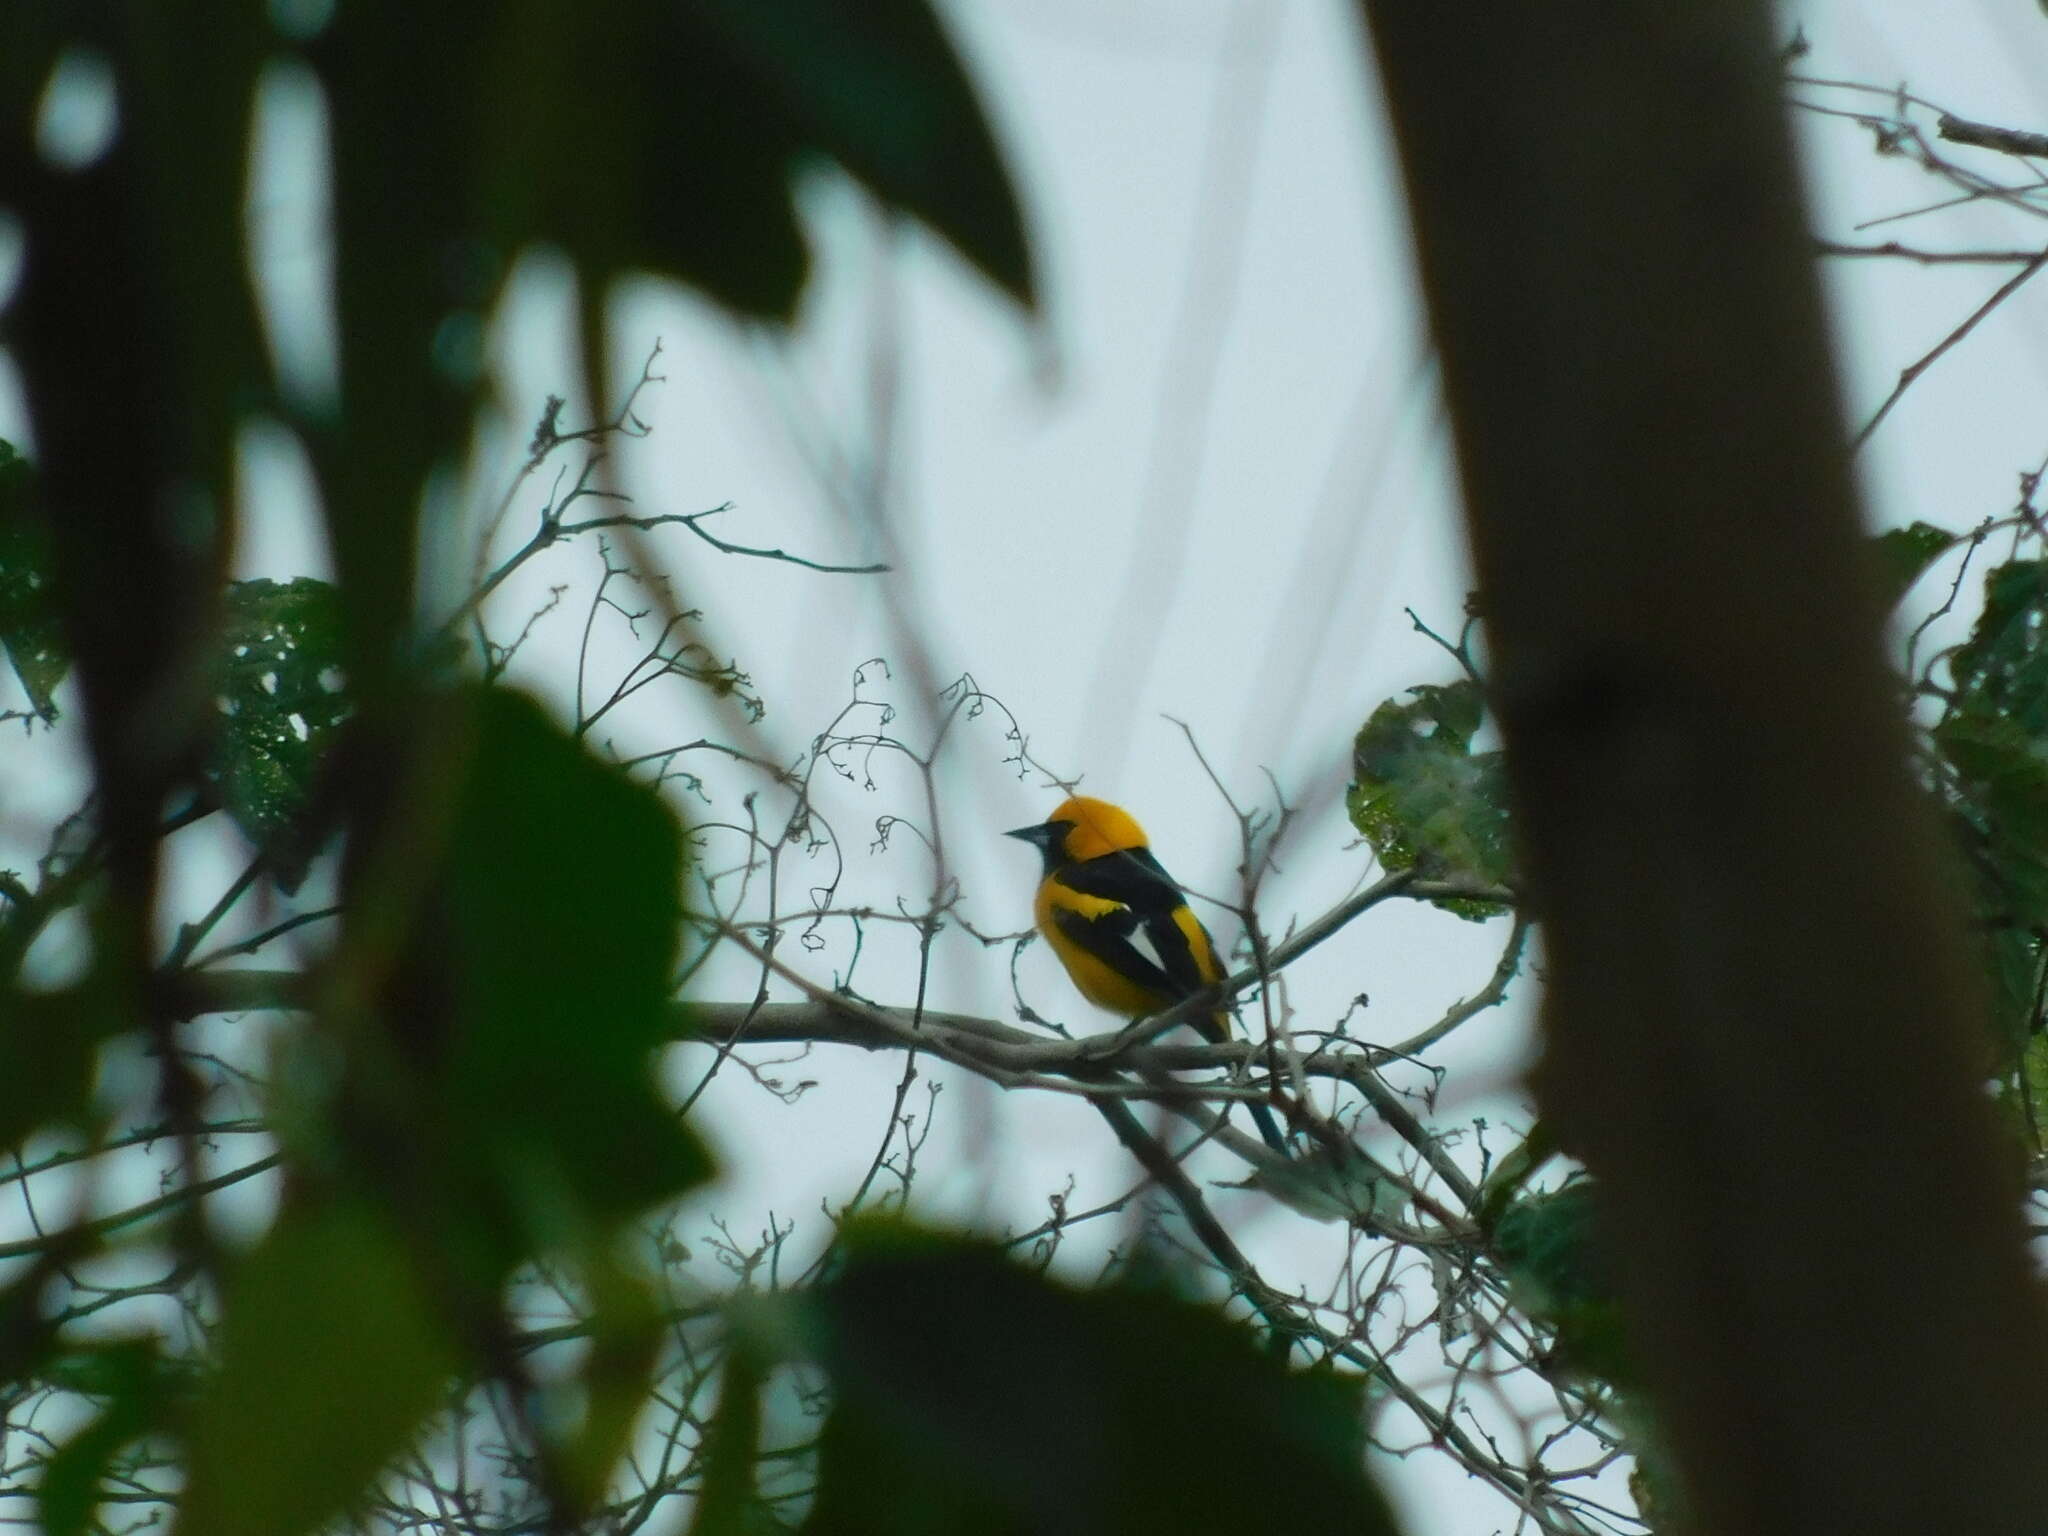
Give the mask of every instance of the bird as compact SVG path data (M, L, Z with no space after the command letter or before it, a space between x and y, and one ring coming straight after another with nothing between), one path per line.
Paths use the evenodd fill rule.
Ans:
M1012 830L1004 834L1034 844L1044 857L1034 905L1035 924L1086 1000L1130 1020L1161 1012L1225 977L1210 935L1153 852L1141 826L1125 809L1102 799L1076 795L1065 800L1045 822ZM1218 1044L1230 1037L1230 1014L1220 1007L1187 1021L1207 1040ZM1254 1103L1248 1106L1266 1142L1284 1156L1288 1147L1266 1105Z

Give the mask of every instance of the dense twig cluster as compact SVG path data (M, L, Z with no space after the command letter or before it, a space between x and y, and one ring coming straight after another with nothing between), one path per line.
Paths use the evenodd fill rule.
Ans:
M1945 189L1935 200L1863 221L1857 231L1964 208L1991 207L2030 219L2048 216L2048 176L2034 161L2048 153L2048 136L1966 120L1904 88L1795 75L1789 76L1793 105L1810 114L1847 120L1870 132L1876 153L1908 159ZM1892 242L1861 244L1822 240L1817 249L1832 256L1910 260L1924 265L1971 264L2018 268L1924 354L1901 370L1893 389L1854 435L1854 446L1861 447L1922 375L2048 265L2048 244L2035 249L1928 250ZM1946 151L1947 144L1990 152L2000 158L1989 167Z
M833 1045L899 1053L904 1061L863 1173L824 1213L835 1224L865 1207L914 1205L922 1153L942 1105L936 1063L1010 1090L1085 1098L1134 1154L1143 1176L1085 1211L1053 1191L1047 1220L1008 1239L1043 1264L1092 1223L1131 1222L1127 1243L1207 1272L1306 1358L1336 1358L1384 1387L1388 1446L1439 1445L1514 1499L1543 1530L1586 1529L1572 1485L1604 1469L1615 1439L1603 1431L1580 1453L1557 1448L1598 1416L1574 1389L1558 1385L1539 1412L1509 1378L1539 1382L1544 1345L1486 1261L1476 1216L1485 1170L1483 1129L1436 1127L1431 1106L1440 1078L1424 1058L1452 1031L1502 1000L1520 965L1527 925L1512 923L1497 968L1480 991L1386 1045L1299 1016L1283 985L1289 965L1389 903L1458 896L1512 903L1512 891L1400 872L1369 883L1315 919L1269 931L1257 897L1295 816L1273 784L1271 808L1228 805L1239 831L1240 966L1218 994L1245 1009L1251 1039L1226 1046L1181 1044L1172 1027L1209 998L1128 1030L1074 1037L1017 994L1019 1024L940 1011L928 1003L941 943L1019 955L1029 935L977 927L950 861L946 790L953 759L991 739L1010 770L1052 790L1072 782L1035 760L1020 721L965 677L905 723L883 662L857 668L848 702L795 756L776 757L747 675L704 645L697 611L645 595L659 577L603 539L694 523L689 517L570 514L583 499L613 500L594 467L616 439L638 431L631 400L606 430L563 435L545 420L521 483L564 447L588 451L580 469L558 477L535 534L488 571L446 625L468 633L479 668L517 676L527 642L576 585L554 582L508 644L487 630L488 599L543 551L590 534L600 563L582 601L570 726L641 778L677 787L693 808L692 938L678 973L678 1038L692 1039L696 1074L677 1102L686 1115L733 1069L783 1097L791 1058ZM245 1029L257 1016L288 1038L333 902L282 911L247 861L203 914L180 926L163 959L164 983L187 1020L225 1019L185 1039L185 1067L199 1082L198 1158L166 1164L145 1094L101 1136L29 1152L5 1175L31 1225L0 1260L53 1260L69 1241L107 1240L118 1279L79 1269L61 1283L66 1320L119 1334L150 1308L173 1308L193 1362L209 1354L211 1305L157 1237L166 1216L225 1221L223 1200L254 1196L253 1221L277 1193L282 1157L264 1117L276 1098ZM604 1517L624 1531L663 1517L700 1479L709 1399L723 1358L723 1305L735 1294L810 1285L829 1263L830 1247L793 1273L781 1260L794 1224L773 1219L753 1238L719 1225L691 1239L651 1225L644 1255L671 1332L661 1389ZM492 1384L455 1388L438 1427L358 1515L363 1529L522 1530L547 1518L529 1442L536 1407ZM1280 1200L1352 1227L1338 1270L1313 1293L1266 1279L1189 1160L1215 1145ZM9 937L30 944L93 877L84 817L57 830L31 878L9 877ZM514 1348L544 1399L551 1354L588 1347L583 1300L566 1277L534 1272L519 1287ZM643 707L670 683L742 702L729 733L622 750L614 727L684 711ZM32 1488L69 1412L62 1383L13 1404L7 1490ZM1221 1116L1231 1101L1273 1102L1302 1135L1302 1166L1285 1165ZM168 1448L142 1445L127 1456L116 1481L142 1524L170 1494ZM847 895L853 873L895 850L917 853L926 872L886 905ZM776 1497L799 1501L806 1485L807 1402L793 1385ZM843 829L834 791L897 791L911 794L856 837ZM1382 1162L1354 1145L1385 1126L1401 1151ZM196 806L164 834L193 838L207 808ZM1520 1442L1551 1447L1535 1470ZM144 1177L162 1187L127 1198Z

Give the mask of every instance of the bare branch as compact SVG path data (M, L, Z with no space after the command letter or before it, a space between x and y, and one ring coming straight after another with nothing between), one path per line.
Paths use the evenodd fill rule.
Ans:
M1911 386L1933 363L1959 343L1985 318L2016 292L2048 263L2048 247L2033 256L2024 267L2005 282L1958 326L1925 355L1902 371L1894 388L1852 440L1852 451L1861 447Z
M1817 254L1840 257L1893 258L1912 261L1924 265L2026 265L2038 259L2040 252L2032 250L1973 250L1937 251L1905 246L1895 242L1861 245L1819 239L1813 244Z
M2048 157L2048 134L2001 127L1967 120L1944 112L1938 120L1938 132L1944 140L2022 157Z

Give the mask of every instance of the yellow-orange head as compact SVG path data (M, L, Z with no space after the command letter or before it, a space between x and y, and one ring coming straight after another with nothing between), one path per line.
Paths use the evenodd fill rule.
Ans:
M1044 824L1012 830L1007 835L1034 843L1043 850L1048 868L1145 847L1148 841L1142 828L1128 812L1109 802L1089 796L1073 796L1062 803Z

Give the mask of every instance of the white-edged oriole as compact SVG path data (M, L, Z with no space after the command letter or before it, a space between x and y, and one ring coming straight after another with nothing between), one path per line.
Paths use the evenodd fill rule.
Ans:
M1184 893L1152 853L1140 824L1122 808L1097 798L1076 795L1063 802L1046 822L1006 833L1039 847L1045 864L1034 902L1035 924L1084 998L1129 1020L1159 1013L1226 975L1208 933L1185 899ZM1220 1043L1230 1037L1229 1013L1220 1008L1188 1021L1207 1040ZM1268 1144L1283 1153L1287 1147L1266 1105L1249 1106Z

